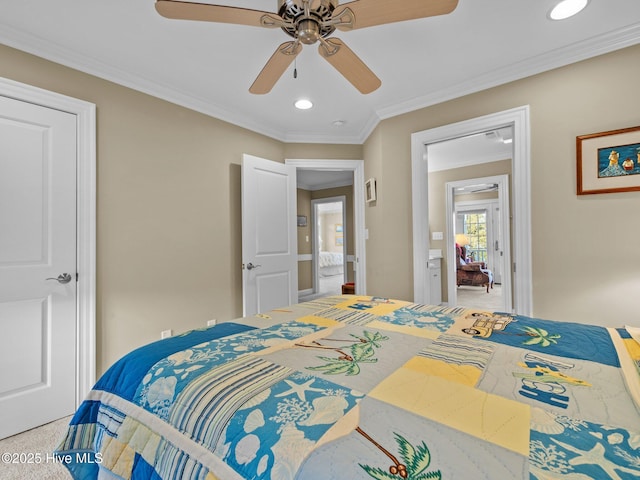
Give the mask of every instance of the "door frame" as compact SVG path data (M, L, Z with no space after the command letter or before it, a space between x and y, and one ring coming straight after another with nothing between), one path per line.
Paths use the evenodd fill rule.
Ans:
M77 281L76 314L76 408L82 402L96 381L96 153L96 108L95 104L0 77L0 95L21 101L74 114L76 118L77 135L76 222L77 248L76 257Z
M312 265L313 285L313 294L320 292L319 255L319 247L317 239L317 223L318 219L317 214L317 208L319 204L336 203L341 203L341 213L343 221L343 235L344 241L342 250L343 252L343 284L347 280L347 250L348 238L351 234L346 227L346 195L314 199L311 200L311 231L313 259Z
M476 178L446 183L446 231L447 245L455 244L454 231L454 217L457 211L454 201L454 193L456 188L479 183L498 183L498 198L490 201L478 201L473 203L498 203L501 228L500 242L504 254L500 261L502 265L502 284L503 312L512 312L513 308L512 301L512 287L511 270L506 266L512 263L511 254L510 232L509 177L505 174L488 177ZM447 247L447 277L448 305L453 306L457 305L456 264L456 253L454 248Z
M513 127L514 143L512 165L513 189L513 221L512 225L513 239L512 265L510 269L513 276L514 311L519 314L532 316L532 266L531 241L530 133L529 106L525 105L508 110L411 134L412 176L413 254L414 274L414 301L423 303L428 300L430 278L427 273L430 243L429 233L427 145L508 126Z
M298 169L306 170L331 171L352 171L354 180L353 187L354 229L353 235L354 253L355 277L355 294L360 295L366 295L366 253L365 220L365 195L364 160L302 159L285 159L285 163L295 166Z

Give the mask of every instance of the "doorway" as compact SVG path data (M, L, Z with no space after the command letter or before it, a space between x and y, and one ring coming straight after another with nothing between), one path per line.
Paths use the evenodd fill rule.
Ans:
M364 162L360 160L325 160L303 159L286 159L285 163L296 167L299 176L301 172L319 173L318 174L333 172L347 172L351 175L353 202L352 210L353 220L353 229L349 234L353 248L352 254L346 255L347 268L353 271L353 278L355 285L355 294L366 295L366 243L364 218L365 214L365 195ZM299 255L299 261L306 261L306 255Z
M340 295L342 285L347 282L347 260L348 230L346 218L346 200L344 196L312 200L313 274L313 286L314 296Z
M512 264L511 255L509 176L505 174L490 177L476 178L446 183L447 236L447 246L457 247L447 249L447 284L448 304L461 306L481 308L493 311L512 312L512 276L508 266ZM485 269L489 271L494 283L488 294L482 288L474 287L458 286L456 281L458 264L456 252L459 245L465 248L465 262L482 262Z
M429 205L429 163L428 146L440 142L510 127L513 135L511 167L512 167L513 202L512 217L512 264L504 267L513 273L513 312L524 315L532 315L531 210L530 201L530 147L529 106L517 107L517 108L415 133L411 135L412 169L413 250L414 268L414 301L421 303L429 303L430 295L430 277L428 273L428 263L431 252Z

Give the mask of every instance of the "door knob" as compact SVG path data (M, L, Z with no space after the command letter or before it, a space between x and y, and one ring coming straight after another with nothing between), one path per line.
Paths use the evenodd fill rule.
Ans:
M64 274L60 274L57 278L52 277L45 279L48 280L55 280L62 284L66 284L70 282L72 278L72 276L68 273L62 273Z
M253 265L251 262L246 265L247 270L250 270L261 267L261 265Z

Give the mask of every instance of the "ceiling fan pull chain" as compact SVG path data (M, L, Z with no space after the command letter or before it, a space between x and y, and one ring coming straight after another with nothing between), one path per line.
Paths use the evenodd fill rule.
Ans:
M297 79L297 59L298 58L294 59L294 63L293 78L296 79Z

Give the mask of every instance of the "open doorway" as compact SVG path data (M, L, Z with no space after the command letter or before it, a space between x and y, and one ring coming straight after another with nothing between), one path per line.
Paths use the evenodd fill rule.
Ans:
M314 295L322 296L341 294L342 285L347 282L347 271L346 267L347 255L347 240L348 228L346 218L346 197L341 196L312 200L312 233L314 254L313 283Z
M471 178L446 183L446 244L447 296L449 305L481 308L495 311L512 312L512 276L508 267L512 262L511 254L510 225L509 175L503 174L489 177ZM494 288L489 288L487 292L473 281L470 286L465 280L469 280L469 267L462 268L462 263L480 265L488 277ZM463 249L465 258L459 258L458 253Z
M454 182L447 184L447 211L451 213L453 224L447 226L448 244L453 245L447 264L448 270L447 277L455 281L448 284L449 305L454 305L481 308L492 311L511 311L512 305L511 285L512 281L509 269L505 266L511 264L510 228L509 179L506 174L492 177L477 178ZM490 281L488 290L482 286L468 283L469 270L458 271L463 263L467 265L476 265Z
M312 224L311 200L346 195L346 200L343 227L343 242L346 249L343 256L345 264L345 283L354 282L355 294L362 295L366 294L366 250L364 221L365 199L364 164L363 160L334 160L288 159L284 163L297 167L298 199L297 213L298 217L298 255L299 277L299 301L303 302L316 297L313 286L314 254L311 243L313 236L310 229Z
M511 165L511 192L513 200L511 212L511 257L512 263L504 267L504 278L510 278L505 272L511 272L512 283L511 292L512 312L524 315L531 315L532 303L531 254L530 161L529 116L529 106L516 108L411 134L412 168L413 245L414 273L414 301L421 303L430 303L432 284L431 277L428 273L429 259L437 254L455 263L446 249L453 250L453 244L443 234L444 221L436 226L430 214L431 207L438 201L442 204L446 196L434 196L430 184L433 155L429 155L431 145L450 140L481 134L487 138L487 134L510 126L512 135L512 158L508 160ZM447 278L446 284L449 290L456 287L454 279ZM468 152L479 153L471 149L466 149L460 157L469 158ZM453 223L453 215L447 214L447 218ZM437 242L442 242L442 248L437 248ZM476 171L473 177L482 177ZM497 133L493 138L498 139Z

